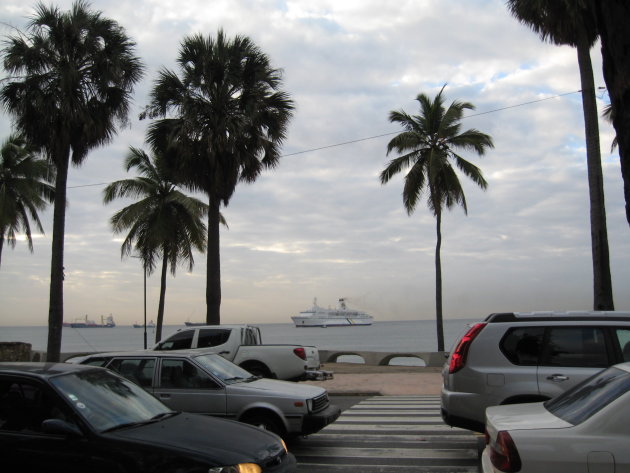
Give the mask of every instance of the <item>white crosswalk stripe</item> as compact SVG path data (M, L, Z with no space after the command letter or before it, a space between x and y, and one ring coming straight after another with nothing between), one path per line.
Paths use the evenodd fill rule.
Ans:
M479 471L478 450L479 437L471 432L446 426L440 417L440 401L438 396L375 396L365 400L343 412L339 419L318 433L297 441L290 446L290 451L297 456L299 473L304 473L453 473L475 473Z

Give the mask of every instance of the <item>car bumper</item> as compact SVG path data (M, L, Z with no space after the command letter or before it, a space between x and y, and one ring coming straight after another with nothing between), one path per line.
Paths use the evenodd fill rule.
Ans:
M316 413L305 416L301 434L306 435L317 432L333 422L341 415L341 409L335 405L330 405L323 410Z
M485 410L486 406L482 405L479 395L475 393L455 392L447 390L443 387L441 393L441 415L445 423L453 427L458 427L479 432L483 432L485 428Z

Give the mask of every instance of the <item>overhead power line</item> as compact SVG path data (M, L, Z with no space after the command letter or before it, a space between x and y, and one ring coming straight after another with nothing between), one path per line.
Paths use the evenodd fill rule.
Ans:
M285 154L280 157L286 157L298 155L347 145L375 139L400 133L400 131L386 133L337 143L290 153ZM581 90L577 90L539 99L499 108L464 116L463 119L489 114L533 104L558 98L582 92ZM110 184L108 183L98 183L96 184L89 184L72 186L68 186L69 189L78 188L100 186Z

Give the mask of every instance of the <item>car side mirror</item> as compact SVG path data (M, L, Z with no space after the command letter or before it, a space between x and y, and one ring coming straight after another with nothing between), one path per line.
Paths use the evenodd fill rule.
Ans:
M75 425L63 420L59 419L47 419L42 422L42 432L50 434L63 435L73 436L78 437L82 436L81 430Z

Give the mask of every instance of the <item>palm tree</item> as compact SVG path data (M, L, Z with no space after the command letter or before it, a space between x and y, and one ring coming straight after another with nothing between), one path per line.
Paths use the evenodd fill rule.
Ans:
M12 114L17 128L29 142L43 151L56 168L55 194L53 224L47 360L58 361L61 345L63 314L63 260L65 229L66 191L69 164L80 165L91 149L108 143L116 133L116 124L126 121L132 88L142 75L142 67L139 59L133 55L135 46L116 22L101 16L100 12L90 11L87 3L79 0L66 13L39 3L27 30L7 39L3 52L3 63L8 76L0 92L0 100L7 111Z
M507 5L512 15L539 35L542 40L561 45L569 45L576 48L580 75L587 153L587 162L589 189L592 259L594 282L594 310L614 310L607 231L597 111L595 89L590 50L598 38L598 31L590 0L507 0Z
M627 0L610 0L602 1L590 0L597 23L598 32L601 40L601 49L603 64L603 74L611 101L612 113L611 117L616 133L619 149L621 172L624 184L624 190L626 217L628 224L630 224L630 37L627 33L627 26L630 19L630 10Z
M49 202L54 200L54 188L47 182L54 179L54 168L44 159L39 158L33 148L27 144L23 137L14 134L9 136L0 149L0 263L5 239L13 249L17 239L17 233L23 232L27 239L29 250L33 253L33 247L30 220L34 222L37 229L43 234L43 229L37 212L44 210Z
M219 213L221 204L227 206L239 181L254 182L263 170L278 165L281 147L294 106L288 94L280 90L282 83L282 71L271 67L269 58L247 37L239 36L229 39L221 29L215 38L198 35L183 38L178 59L181 76L170 70L161 71L152 91L151 102L143 115L160 119L149 126L148 141L154 149L163 149L170 144L177 152L167 154L175 157L173 165L179 175L178 180L194 191L202 191L207 195L209 203L206 301L207 307L206 323L220 325L220 308L221 298Z
M162 260L160 291L155 338L156 343L160 341L164 315L167 270L170 264L170 272L175 276L177 264L187 261L189 272L194 267L193 248L203 253L206 243L206 228L202 220L207 213L207 205L195 198L187 196L180 191L172 181L160 155L155 155L152 160L143 150L132 148L125 161L126 170L137 169L141 177L117 181L110 184L104 189L104 203L109 203L120 197L141 198L136 202L118 211L111 219L112 228L116 234L129 230L121 248L121 258L136 253L142 260L144 269L147 275L152 274L159 260Z
M399 124L405 129L390 141L387 148L387 155L395 150L400 156L390 161L380 175L381 184L386 184L395 175L407 169L403 192L403 204L409 215L413 213L422 194L426 193L428 207L436 218L437 243L435 253L436 283L436 318L438 351L444 351L443 320L442 309L441 230L442 215L444 208L450 209L456 205L461 205L467 214L467 205L463 189L451 161L466 176L483 189L487 189L487 183L482 174L481 170L458 154L459 150L474 151L480 156L485 154L486 149L494 146L491 137L475 129L470 129L460 132L464 109L474 109L473 105L467 102L454 101L447 109L444 104L443 87L434 100L424 94L419 94L416 98L420 107L419 115L412 116L403 111L391 111L389 118L390 122Z

